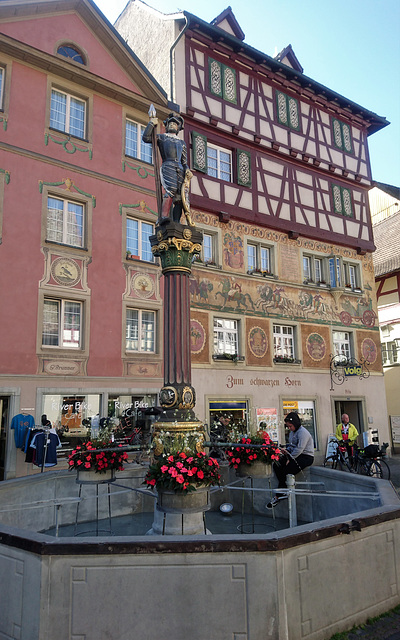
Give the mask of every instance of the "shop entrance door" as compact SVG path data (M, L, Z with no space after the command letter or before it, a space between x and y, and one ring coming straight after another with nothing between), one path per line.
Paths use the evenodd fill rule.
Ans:
M9 410L10 400L9 396L0 396L0 481L4 480L5 474L6 457L7 447L7 429L9 414Z
M335 403L335 425L338 425L341 421L341 417L344 413L348 415L351 423L355 426L360 434L366 430L364 425L363 408L363 403L360 401L336 400Z

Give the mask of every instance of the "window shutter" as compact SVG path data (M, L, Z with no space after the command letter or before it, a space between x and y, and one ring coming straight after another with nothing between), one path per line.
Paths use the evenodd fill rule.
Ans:
M333 132L334 142L335 146L341 149L342 149L343 145L342 140L341 123L336 119L333 119L332 123L333 127Z
M233 103L237 103L236 92L236 75L234 70L228 67L223 66L223 95L224 99Z
M289 122L288 119L287 106L286 95L280 92L277 92L277 107L278 121L286 126L288 126Z
M341 192L340 187L336 185L332 185L332 189L334 206L334 212L340 214L344 213L343 212L342 205Z
M344 150L349 153L352 152L351 130L350 126L344 123L342 123L342 133Z
M249 152L242 150L237 150L237 180L238 184L247 187L251 187L252 182L251 177L251 156Z
M343 211L343 212L345 216L352 217L353 215L351 197L351 190L343 187L342 188Z
M222 67L221 63L213 59L209 58L209 79L210 89L211 93L220 97L224 96L223 95L222 84Z
M290 127L296 130L299 130L300 126L299 118L299 114L298 103L296 99L288 96L288 107Z
M203 135L192 131L192 145L193 167L196 170L207 174L207 138Z

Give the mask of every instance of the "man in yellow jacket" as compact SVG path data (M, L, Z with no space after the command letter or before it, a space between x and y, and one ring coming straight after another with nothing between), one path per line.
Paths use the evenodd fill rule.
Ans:
M341 423L337 425L336 432L336 437L340 444L345 444L351 462L353 451L353 447L356 441L359 434L355 426L350 423L348 414L343 414Z

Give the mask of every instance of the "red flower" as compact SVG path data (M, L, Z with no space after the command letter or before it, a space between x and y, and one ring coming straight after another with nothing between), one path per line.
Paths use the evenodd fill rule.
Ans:
M187 456L186 455L184 452L180 452L182 453L179 453L179 457L183 458L181 459L186 459Z
M199 470L197 473L197 477L200 479L203 479L204 478L204 474L202 470Z
M157 481L153 478L154 479L147 480L147 484L152 485L150 486L154 486L156 482Z
M183 475L179 474L178 476L177 474L176 480L179 484L183 484L184 483L184 479Z

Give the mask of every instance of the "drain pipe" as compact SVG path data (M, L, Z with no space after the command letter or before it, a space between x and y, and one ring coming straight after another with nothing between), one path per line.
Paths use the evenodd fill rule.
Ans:
M177 37L172 45L170 49L170 98L171 102L175 103L174 90L174 86L173 63L173 58L174 50L187 29L188 27L188 20L186 16L184 16L185 24L182 30Z
M288 491L288 496L289 518L289 524L290 528L297 527L297 510L296 505L295 482L295 475L288 474L286 479L286 483Z

